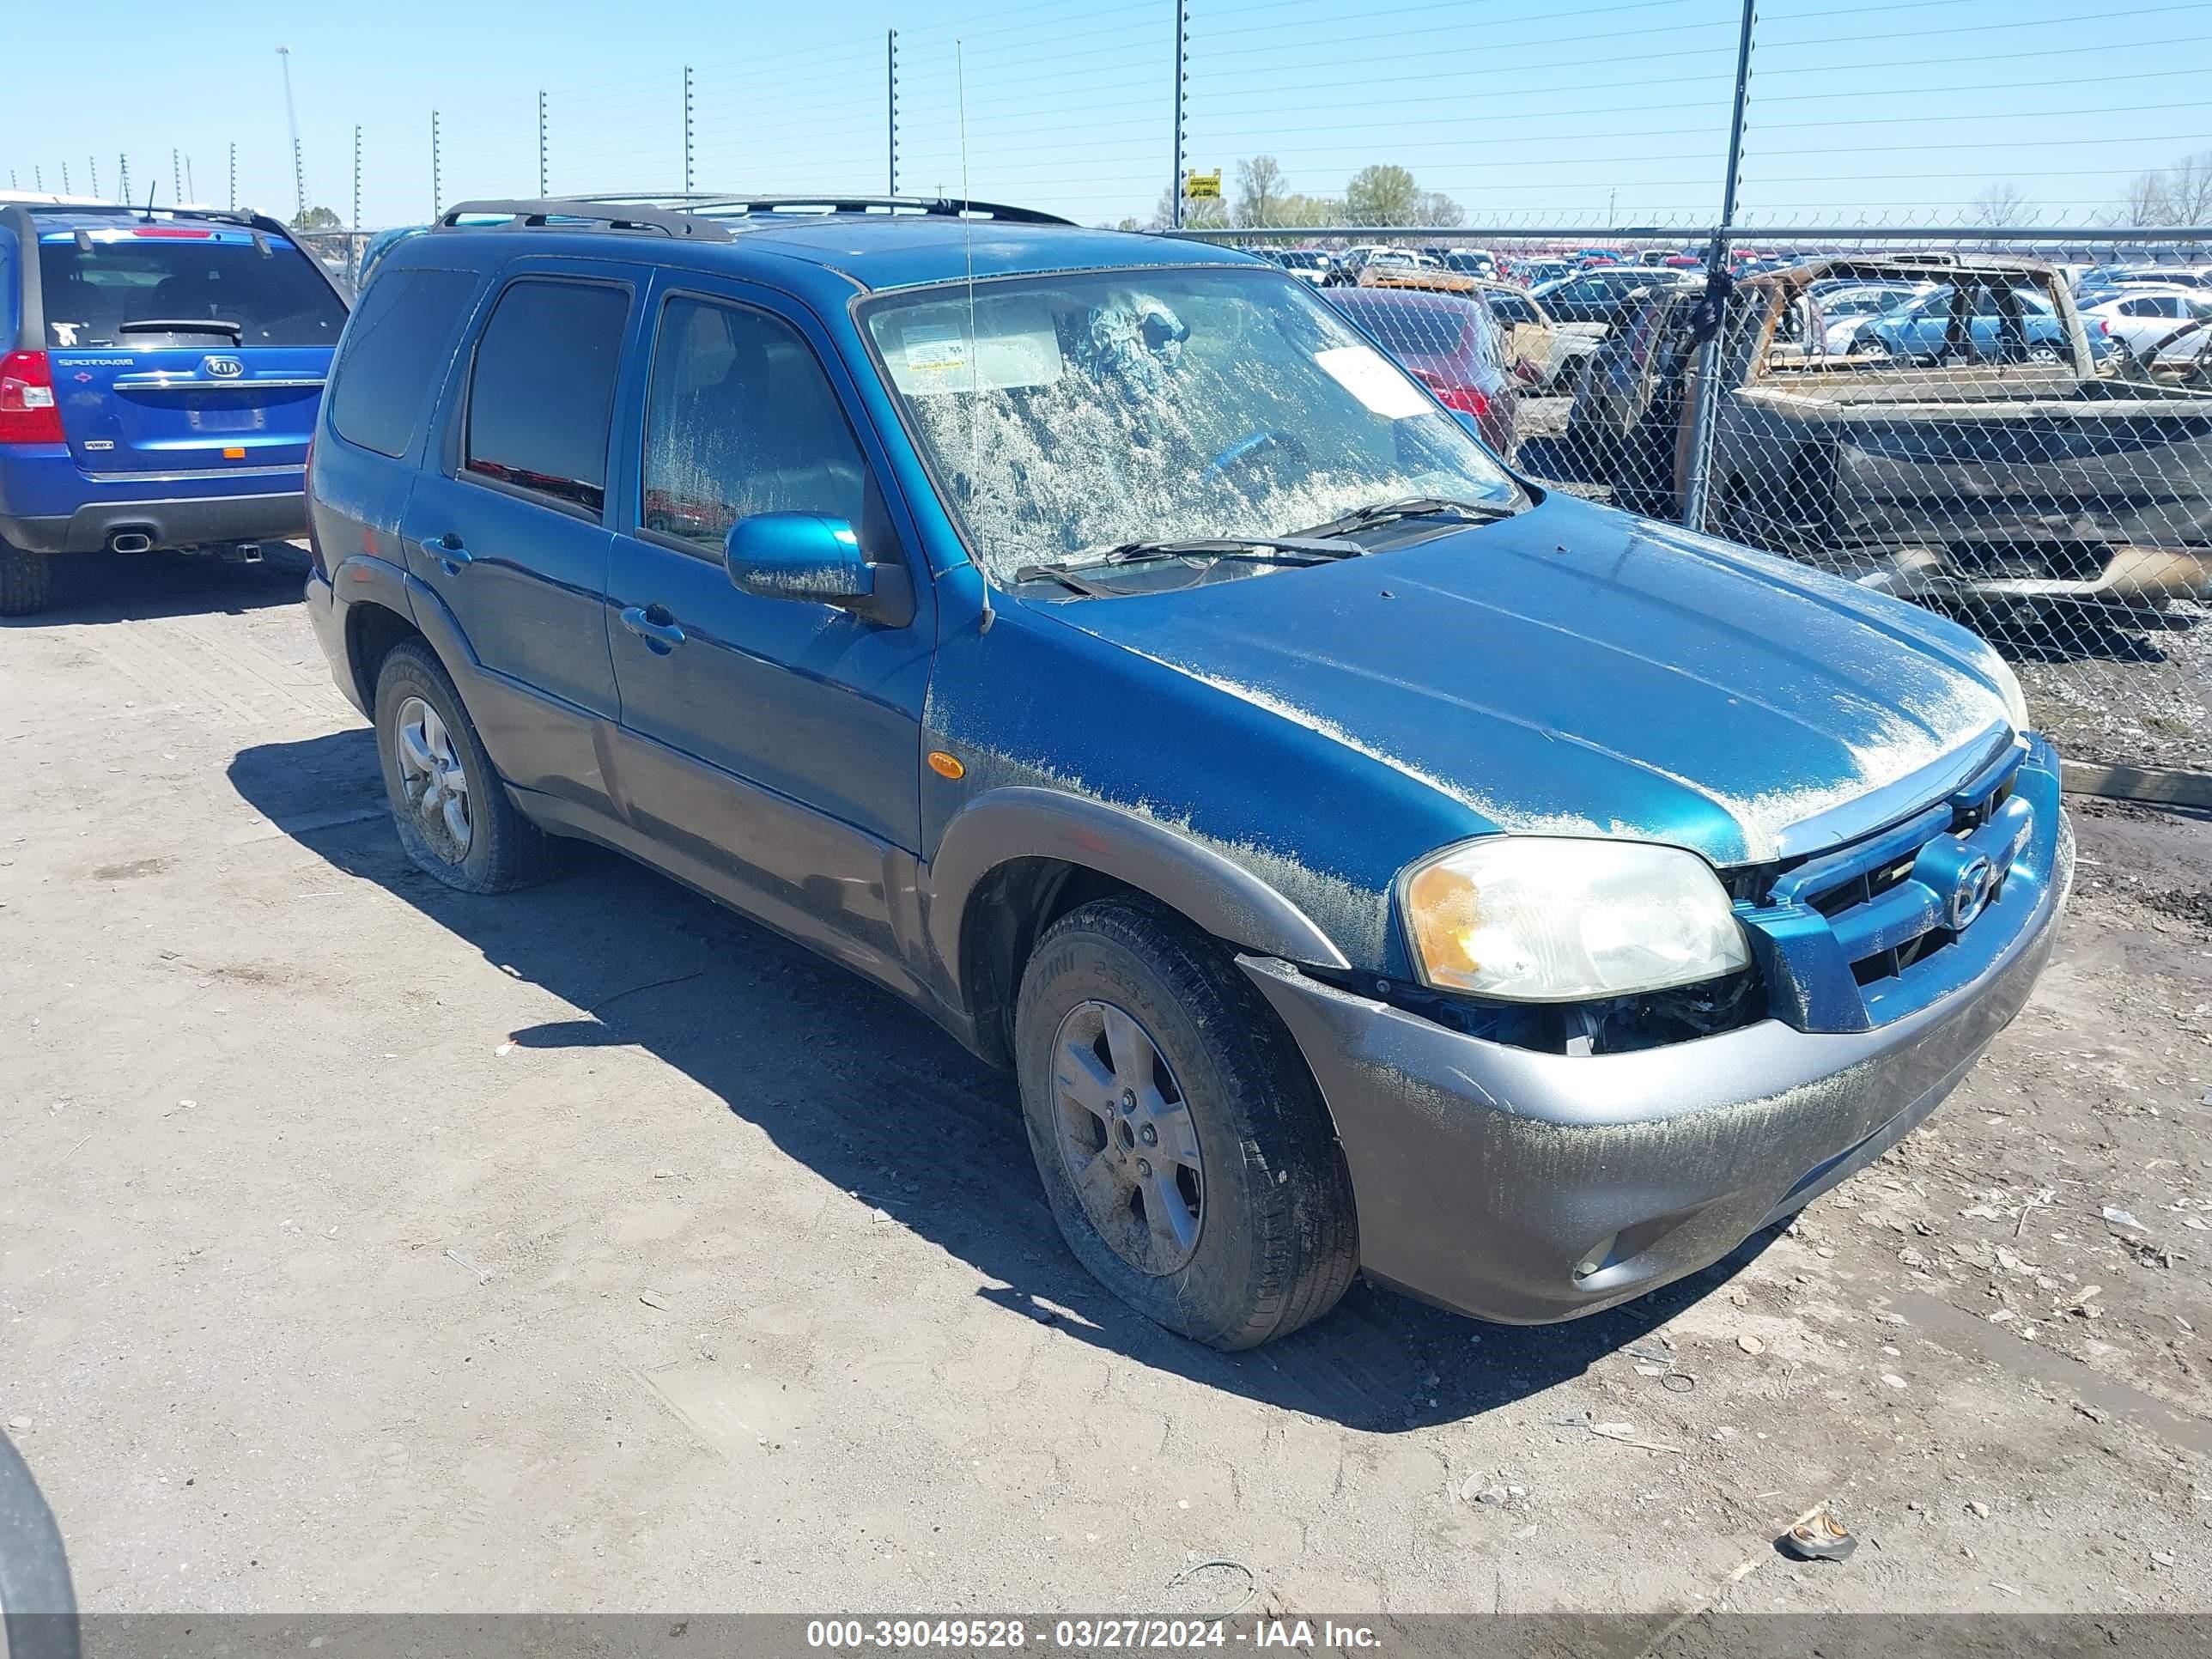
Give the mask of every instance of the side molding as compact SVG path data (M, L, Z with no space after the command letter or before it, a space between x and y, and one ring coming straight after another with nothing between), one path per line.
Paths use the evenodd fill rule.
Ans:
M1018 785L987 791L958 811L946 825L927 877L927 927L937 960L956 976L964 971L960 948L964 915L975 890L994 869L1014 859L1051 858L1098 871L1152 894L1217 937L1251 951L1313 966L1342 968L1351 965L1336 945L1305 913L1249 870L1185 835L1123 808L1059 791Z

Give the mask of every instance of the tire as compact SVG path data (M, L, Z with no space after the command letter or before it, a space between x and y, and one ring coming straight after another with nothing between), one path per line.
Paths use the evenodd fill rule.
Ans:
M1050 1207L1070 1249L1090 1272L1129 1306L1177 1334L1224 1350L1244 1349L1297 1329L1333 1309L1357 1274L1357 1218L1347 1168L1316 1085L1274 1013L1210 939L1155 902L1134 896L1095 900L1062 916L1041 938L1022 979L1016 1014L1016 1058L1030 1141ZM1076 1103L1079 1090L1106 1102L1103 1114ZM1153 1222L1190 1223L1187 1241ZM1146 1196L1164 1192L1153 1217L1143 1212ZM1151 1083L1141 1103L1123 1082ZM1170 1156L1195 1149L1196 1168ZM1092 1217L1094 1207L1104 1212L1114 1238Z
M554 841L520 813L508 799L455 686L434 653L418 639L396 644L380 665L376 684L374 727L380 764L398 838L410 861L437 879L461 891L481 894L504 892L533 884L552 873L556 858ZM441 782L434 790L418 762L427 751ZM445 800L461 797L460 833ZM421 718L424 709L435 720L434 729ZM403 725L412 740L403 743Z
M0 541L0 617L24 617L44 612L52 603L52 560L49 556L24 551Z

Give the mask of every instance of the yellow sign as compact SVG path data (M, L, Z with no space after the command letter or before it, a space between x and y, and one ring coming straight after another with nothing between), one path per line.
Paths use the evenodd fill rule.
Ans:
M1221 196L1222 173L1218 169L1208 174L1190 171L1186 173L1184 193L1187 199L1218 199Z

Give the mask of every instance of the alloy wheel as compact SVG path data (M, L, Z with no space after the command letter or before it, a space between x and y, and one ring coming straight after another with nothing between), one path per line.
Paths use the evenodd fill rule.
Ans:
M1053 1112L1060 1154L1086 1216L1103 1240L1128 1265L1154 1278L1172 1274L1188 1264L1197 1247L1204 1219L1204 1176L1199 1140L1187 1100L1157 1042L1133 1016L1113 1004L1094 1000L1079 1003L1062 1018L1054 1042Z
M395 738L402 793L406 806L433 848L449 863L459 864L465 860L471 842L469 781L450 731L434 709L421 696L408 696L398 708Z

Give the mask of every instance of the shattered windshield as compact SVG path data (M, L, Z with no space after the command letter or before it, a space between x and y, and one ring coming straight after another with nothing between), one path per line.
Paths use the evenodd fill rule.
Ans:
M1138 543L1286 536L1364 507L1417 498L1505 507L1521 499L1516 483L1426 392L1302 284L1269 270L1113 270L984 283L951 284L884 297L864 311L866 326L917 444L980 562L1001 582L1023 568Z

